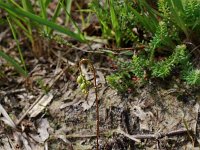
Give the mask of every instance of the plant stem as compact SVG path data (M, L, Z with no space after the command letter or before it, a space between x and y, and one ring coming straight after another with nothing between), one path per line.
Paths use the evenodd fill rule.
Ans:
M99 150L99 141L98 143L99 135L99 111L98 100L98 96L97 92L98 93L97 89L98 87L97 88L96 77L96 73L95 69L93 65L89 59L82 59L79 63L79 70L81 71L81 75L82 73L81 64L88 63L90 67L92 70L94 78L95 95L96 109L96 150Z

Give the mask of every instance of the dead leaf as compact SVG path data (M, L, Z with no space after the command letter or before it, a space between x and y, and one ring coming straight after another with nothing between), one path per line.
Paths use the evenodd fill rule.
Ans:
M13 150L14 148L10 143L10 139L7 137L1 137L1 143L3 143L3 145L0 145L0 149L3 150Z
M99 71L97 71L97 75L99 76L97 79L97 84L105 84L106 82L105 78L103 73Z
M21 135L20 138L23 143L24 146L26 150L33 150L30 145L28 140L26 139L28 138L24 138L26 137ZM24 133L24 135L25 135L25 134Z
M78 89L74 92L70 91L70 93L66 92L69 94L67 94L68 98L65 96L60 99L62 99L66 101L66 100L69 102L62 102L59 108L62 109L66 108L66 107L74 105L74 106L78 105L83 102L85 101L85 95L80 91L82 90ZM76 94L76 99L75 97ZM80 94L77 94L78 93Z
M46 106L50 103L53 98L53 94L51 93L47 93L49 94L44 95L39 101L29 112L30 117L35 117L46 108Z
M16 125L15 124L6 111L0 103L0 116L2 113L3 116L0 120L4 121L4 123L5 123L11 127L14 128L16 128Z
M84 111L88 110L89 109L93 106L96 99L95 89L93 87L89 92L87 100L83 101L82 106ZM97 94L98 98L97 96L98 100L101 99L101 98L107 87L102 87L98 93Z
M48 121L47 118L43 118L45 119L41 119L41 121L39 123L38 132L42 142L46 141L49 137L48 129L50 126Z
M48 118L44 118L40 120L38 124L38 128L37 130L38 134L29 134L29 136L31 136L32 140L33 138L35 142L36 141L41 144L44 144L47 139L49 138L49 134L48 130L50 127L49 123L47 119Z

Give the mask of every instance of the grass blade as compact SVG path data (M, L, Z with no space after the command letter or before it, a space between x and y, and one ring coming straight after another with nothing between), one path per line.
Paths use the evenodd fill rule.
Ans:
M42 18L48 20L47 13L46 9L48 5L45 5L45 1L43 0L39 0L40 10L41 8L41 14ZM45 26L44 26L43 30L44 28L44 33L47 34L49 29L47 28L49 27Z
M113 28L115 31L115 37L117 45L120 46L121 36L120 29L117 17L115 13L113 0L110 0L110 10L111 20L113 27Z
M49 21L38 16L29 12L25 11L22 9L17 8L13 6L11 6L5 3L1 2L0 3L0 8L2 8L10 12L12 12L24 17L26 17L40 24L45 25L64 34L65 34L79 41L84 42L85 42L85 39L79 34L73 32L68 29L56 24L57 23L55 23L51 21Z
M19 45L19 41L17 39L15 30L11 23L9 18L7 18L8 22L10 27L15 41L17 45L17 47L20 57L21 62L24 68L25 72L27 72L27 71L24 59L22 53L21 49Z
M66 6L66 10L68 13L69 15L71 11L72 0L68 0ZM66 19L66 23L65 24L67 25L69 21L70 18L67 14Z
M53 15L51 19L51 21L55 23L58 16L60 12L62 7L61 3L63 2L60 2L64 0L59 0L59 1L57 5ZM53 31L52 28L49 28L48 31L48 35L51 35Z
M57 5L53 16L51 20L54 22L56 21L56 19L58 16L62 7L62 5L61 5L63 0L59 0L58 4Z
M172 13L171 13L172 15L171 16L172 20L174 23L175 24L184 32L187 38L189 38L189 34L187 29L186 24L182 18L183 17L181 17L183 13L184 15L183 8L183 4L181 0L171 1L173 0L167 0L167 1L169 5L169 7Z
M32 5L30 0L22 0L22 4L24 9L29 12L33 13L34 12L33 9Z
M69 13L64 6L62 2L61 4L63 7L67 16L68 16L70 20L78 32L79 36L84 40L85 40L85 38L81 31L81 30L74 20L73 21L73 17L72 19Z
M0 57L4 58L4 59L12 65L16 70L16 71L26 77L27 77L27 72L19 65L17 61L16 61L1 50L0 51Z

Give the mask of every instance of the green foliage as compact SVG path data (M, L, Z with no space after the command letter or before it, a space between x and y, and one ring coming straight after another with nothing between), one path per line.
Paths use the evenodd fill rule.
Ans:
M131 75L126 72L122 72L122 73L113 74L109 76L106 77L106 79L112 87L116 89L120 92L125 92L128 88L132 88L133 87L133 83L131 82L130 81L131 77L129 76Z
M126 89L124 86L124 85L122 85L124 82L121 81L121 78L123 77L118 74L113 74L111 75L106 77L106 79L112 87L118 90L119 91L123 92L125 90L123 89L127 90ZM121 85L120 81L121 82L123 83ZM125 85L126 87L126 83Z
M134 55L132 59L132 63L133 69L131 71L135 76L141 80L144 78L146 71L145 73L145 68L148 64L148 61L144 58L142 56L138 56Z
M27 76L27 72L22 68L24 67L21 67L19 63L12 58L6 54L1 50L0 51L0 57L4 58L4 59L12 65L17 71L19 73L26 77Z
M200 85L200 70L198 69L194 69L194 67L193 67L191 62L186 62L188 63L183 63L182 67L183 69L181 73L182 77L181 75L181 78L186 81L189 85L198 85L196 86Z
M151 68L152 72L152 76L154 77L158 77L163 78L169 76L172 70L179 64L185 61L186 60L188 55L186 53L186 46L184 45L178 45L175 49L173 54L170 56L165 60L154 63Z
M25 35L29 40L32 46L32 51L38 53L42 53L39 51L42 51L38 45L42 45L37 43L38 42L38 38L40 34L41 33L46 36L51 38L51 37L55 36L53 31L57 31L64 34L66 36L70 36L70 37L82 42L86 42L85 38L76 25L75 27L78 31L78 33L74 32L67 28L57 24L56 21L59 16L63 7L65 11L66 9L66 15L69 22L69 12L71 4L71 1L67 1L65 6L64 4L64 0L59 0L57 4L57 6L51 18L48 17L47 10L49 5L51 1L49 0L43 0L35 1L33 5L33 1L27 0L21 0L17 2L13 0L7 0L3 1L0 1L0 8L5 11L7 12L7 21L11 29L14 38L17 44L17 48L19 52L21 63L23 66L23 70L18 68L21 67L15 63L14 58L12 62L11 60L12 58L7 59L7 57L6 56L6 60L10 62L17 70L23 74L25 74L24 71L26 72L26 68L24 60L22 53L22 49L21 51L18 40L20 37ZM1 56L4 57L3 53ZM38 11L34 10L39 10L39 13ZM39 41L42 42L42 40Z
M25 72L27 73L27 71L24 59L22 53L22 51L19 44L19 41L17 40L16 31L14 28L14 27L11 23L8 17L7 19L12 32L14 38L17 45L17 48L20 55L21 62L23 66Z
M162 15L163 19L168 20L168 24L170 25L174 25L179 31L184 33L187 39L191 39L194 34L197 34L197 36L200 32L198 29L199 29L200 25L200 11L199 13L200 8L200 4L199 0L178 0L174 1L168 0L160 0L158 1L159 9L162 13Z
M100 23L102 27L102 30L103 34L107 36L108 39L111 35L111 28L109 27L111 24L110 16L108 7L108 3L106 2L103 7L101 4L97 1L99 0L93 0L93 1L90 5L93 10L97 16Z
M113 0L110 0L110 13L112 25L115 33L115 37L117 45L119 46L121 41L120 38L121 38L120 33L121 35L120 31L120 27L117 19L116 13L114 8L114 4Z
M135 22L136 22L136 24L141 26L147 31L153 33L156 31L156 27L158 26L158 21L157 19L159 15L160 15L158 11L151 7L147 2L148 1L143 0L137 1L136 0L133 6L132 5L128 5L128 6L130 9L130 11L132 14L134 16L132 21Z
M155 34L149 44L149 50L147 51L150 51L150 62L152 62L154 58L155 49L161 46L161 44L165 42L168 36L168 32L167 27L165 23L166 22L162 22L162 21L159 23L159 27L158 25L157 30Z
M194 29L198 30L200 26L200 11L199 13L200 7L200 2L197 0L187 0L185 1L185 5L184 9L185 13L183 15L184 20L187 24L189 28L190 26L194 31Z
M200 70L198 69L194 70L193 68L191 71L190 69L187 73L187 74L184 75L183 78L188 84L193 85L200 85Z
M4 9L12 15L13 15L14 13L17 18L24 17L28 17L26 18L22 18L26 20L28 18L33 21L38 23L39 24L49 27L60 32L70 36L71 37L78 40L83 42L84 40L82 35L78 34L75 33L66 28L63 27L53 22L48 20L48 19L38 16L30 12L28 12L24 9L20 7L18 8L17 8L12 5L1 2L0 3L0 7Z
M125 91L129 88L146 83L147 79L156 78L164 78L173 74L173 71L177 70L181 73L179 77L191 85L199 85L200 75L200 71L193 66L191 62L193 50L189 49L184 43L185 40L190 41L194 45L199 45L200 40L200 2L197 0L178 0L174 1L168 0L159 0L150 5L147 1L143 0L139 1L131 1L122 0L124 1L117 0L114 2L106 1L105 8L95 0L93 0L92 6L101 24L104 35L108 35L112 38L114 33L117 44L127 42L125 43L132 42L138 43L139 35L132 33L133 28L141 29L149 38L143 38L141 44L145 44L145 51L133 55L131 62L129 57L116 59L119 63L117 72L107 77L108 81L112 87L116 88L120 91ZM118 23L114 25L113 20ZM112 18L113 13L114 11L114 18ZM132 34L134 36L127 36ZM116 34L118 32L121 34ZM160 58L165 58L161 60Z
M118 66L118 72L109 76L106 78L109 84L114 88L121 92L125 92L127 89L132 88L137 84L139 86L145 83L146 81L146 67L148 63L148 61L142 57L142 55L139 56L135 55L132 57L132 61L128 61L120 60Z
M93 0L91 4L91 7L97 16L102 28L103 36L107 38L115 38L117 45L118 46L122 45L123 43L127 43L130 41L132 42L137 41L137 36L133 32L132 30L136 22L134 20L134 16L131 12L131 7L128 6L135 4L131 1L111 0L106 0L104 4L102 4L97 0Z

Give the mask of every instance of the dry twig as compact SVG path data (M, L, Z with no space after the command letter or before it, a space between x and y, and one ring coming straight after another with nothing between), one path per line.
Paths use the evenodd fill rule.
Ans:
M117 129L116 132L122 134L130 139L134 140L133 139L135 140L133 141L137 141L134 139L149 139L156 140L166 137L179 136L184 135L190 133L192 133L192 130L182 129L171 131L170 131L166 133L158 132L160 133L148 134L144 134L130 135L126 133L120 129Z

